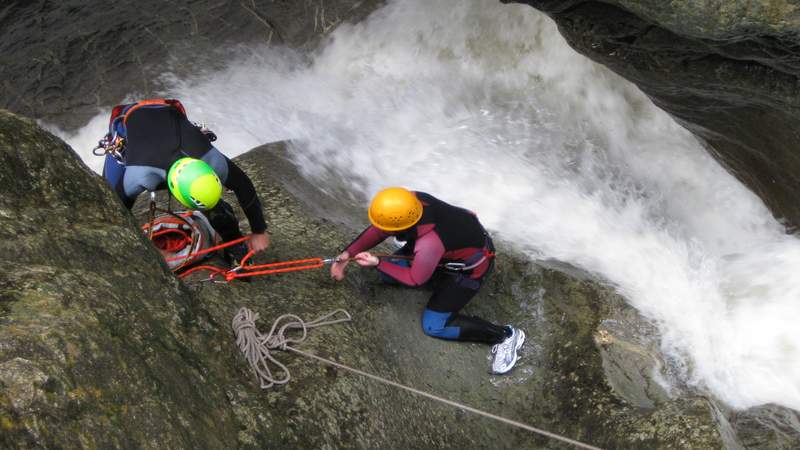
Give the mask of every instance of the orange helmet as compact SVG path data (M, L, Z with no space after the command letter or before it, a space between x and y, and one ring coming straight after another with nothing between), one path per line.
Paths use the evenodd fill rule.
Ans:
M413 192L401 187L392 187L383 190L376 194L371 203L368 212L370 223L381 230L391 232L404 230L409 228L416 224L421 218L423 211L423 205Z

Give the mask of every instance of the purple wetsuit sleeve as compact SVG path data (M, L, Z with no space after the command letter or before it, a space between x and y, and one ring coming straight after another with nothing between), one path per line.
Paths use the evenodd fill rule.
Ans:
M411 286L420 286L428 281L436 269L445 252L445 248L439 236L434 232L430 232L417 239L414 250L414 258L410 267L406 267L398 265L382 260L377 267L378 270L406 285Z
M366 229L350 244L345 249L352 257L359 253L371 249L386 239L390 235L371 225Z

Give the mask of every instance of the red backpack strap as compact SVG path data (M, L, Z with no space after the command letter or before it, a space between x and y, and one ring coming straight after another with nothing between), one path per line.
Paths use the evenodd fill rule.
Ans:
M129 105L125 104L121 104L116 106L112 109L109 122L109 128L113 124L116 118L119 117L125 107Z
M184 107L181 102L177 99L164 99L165 102L179 110L182 114L182 115L187 116L186 111Z

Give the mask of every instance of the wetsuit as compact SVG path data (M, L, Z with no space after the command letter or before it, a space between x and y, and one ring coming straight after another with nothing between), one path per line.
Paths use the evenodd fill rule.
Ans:
M103 176L114 189L126 207L131 208L139 194L146 190L153 191L167 188L166 179L168 170L175 161L185 156L201 159L210 165L227 188L233 190L248 219L252 233L264 233L267 228L259 199L250 178L233 162L212 145L208 138L175 107L160 105L140 107L132 111L125 122L118 121L114 131L126 140L121 162L110 155L106 156L103 172ZM226 242L242 236L237 220L230 205L221 199L214 208L203 213Z
M385 281L397 282L407 286L417 287L429 284L433 286L433 292L423 313L422 328L427 335L445 339L484 342L494 344L501 342L508 334L507 329L479 318L462 315L458 312L473 298L492 269L494 248L490 238L474 214L467 210L450 205L426 193L414 192L423 205L423 215L416 225L402 232L393 234L398 239L407 243L396 253L414 256L412 261L382 259L377 267ZM391 235L371 225L345 249L352 257L377 245ZM467 270L451 270L444 267L444 263L461 263Z

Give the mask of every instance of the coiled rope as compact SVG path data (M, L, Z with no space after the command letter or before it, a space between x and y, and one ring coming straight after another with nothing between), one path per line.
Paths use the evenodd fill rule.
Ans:
M597 447L519 422L490 413L401 384L300 350L289 345L302 342L307 336L307 329L349 321L351 317L347 311L339 309L306 323L299 317L293 314L282 315L274 322L269 332L265 335L257 330L255 323L260 316L243 306L231 321L236 338L237 345L244 355L260 382L261 388L267 388L288 383L291 377L287 367L272 356L271 350L286 350L374 380L479 415L584 449L601 450ZM290 329L301 330L302 334L295 338L286 337L285 332ZM270 362L284 373L283 377L275 378L270 367ZM331 319L337 314L345 315L341 318Z
M237 344L260 381L261 388L269 388L275 385L287 384L290 380L290 374L287 367L275 359L270 353L270 349L291 350L296 351L286 344L293 343L300 343L307 338L307 329L349 321L351 317L347 311L338 309L313 321L305 323L299 316L291 314L282 315L274 322L269 332L265 335L259 332L255 325L259 315L246 308L241 308L232 322ZM302 331L302 335L296 338L285 337L285 332L290 329L298 329ZM270 362L279 368L284 374L283 378L274 377L269 366ZM327 320L339 313L343 314L345 317L339 319ZM282 320L286 322L278 328Z

